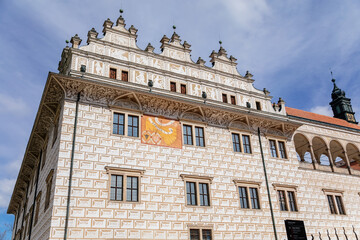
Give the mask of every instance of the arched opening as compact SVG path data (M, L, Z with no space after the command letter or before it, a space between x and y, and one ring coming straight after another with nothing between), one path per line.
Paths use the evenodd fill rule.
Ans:
M346 150L350 164L350 167L355 170L359 170L360 172L360 152L358 148L353 144L349 143L346 147Z
M299 161L308 163L312 163L312 160L310 152L310 144L307 138L303 135L299 133L296 133L294 137L294 142L297 155Z
M322 138L318 137L314 137L312 141L312 144L314 153L317 163L321 165L330 166L330 163L327 150L327 146L325 142Z
M342 168L346 168L347 166L346 159L344 154L344 150L342 146L338 141L334 140L333 139L330 143L330 151L332 158L334 161L334 166L337 167Z

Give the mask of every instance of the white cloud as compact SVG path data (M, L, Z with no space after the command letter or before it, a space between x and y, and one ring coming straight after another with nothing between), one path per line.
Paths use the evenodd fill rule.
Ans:
M1 94L0 92L0 114L5 113L12 113L21 114L21 115L27 112L29 108L28 107L26 103L20 98L15 98L11 96L5 94Z
M0 192L0 208L5 208L8 206L10 199L14 186L16 180L15 178L9 179L10 178L6 178L4 179L0 179L0 187L1 185Z
M312 108L311 107L310 112L311 112L319 114L328 116L332 117L333 115L333 113L330 107L331 106L316 106Z

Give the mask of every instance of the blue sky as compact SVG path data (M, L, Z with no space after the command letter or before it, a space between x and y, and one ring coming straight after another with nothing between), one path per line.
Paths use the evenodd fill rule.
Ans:
M101 34L103 21L109 17L114 23L119 15L119 9L123 8L127 26L134 25L138 30L138 46L144 49L149 41L159 53L159 41L165 33L169 38L172 33L172 25L176 25L179 36L192 45L192 58L195 62L199 56L208 62L211 51L219 48L219 38L228 54L238 58L238 71L244 75L247 69L254 75L255 87L260 89L267 87L276 102L280 96L286 101L286 105L323 114L331 114L328 107L332 86L329 68L333 71L339 87L346 91L347 96L351 97L354 110L360 112L360 70L358 66L360 58L360 1L310 0L275 0L271 1L259 0L151 0L105 0L101 1L79 0L54 0L50 1L30 0L1 0L0 5L0 167L2 171L0 181L0 232L5 222L13 222L13 217L5 214L35 117L48 72L57 72L57 65L66 40L77 33L86 45L86 34L93 26Z

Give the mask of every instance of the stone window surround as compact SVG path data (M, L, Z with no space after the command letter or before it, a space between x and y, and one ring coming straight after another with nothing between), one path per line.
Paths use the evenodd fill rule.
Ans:
M285 160L289 160L288 153L286 145L286 139L285 137L277 136L276 137L271 135L268 135L266 136L267 142L269 153L269 155L271 158ZM271 153L270 146L270 140L276 141L275 142L276 149L277 155L277 157L273 157ZM279 142L283 142L284 143L285 157L286 158L281 158L280 153L279 146Z
M298 213L299 211L299 206L297 198L297 189L298 187L294 185L281 184L277 183L274 183L272 184L276 192L277 201L279 205L279 211L281 212ZM280 200L278 195L278 191L285 191L285 202L287 209L286 211L282 211L280 208ZM291 211L290 209L288 197L288 191L290 191L294 192L294 196L295 204L296 211Z
M332 215L347 215L347 213L345 209L343 198L343 193L345 192L341 190L331 189L325 189L325 188L321 190L324 192L326 199L326 201L328 201L327 196L329 195L333 196L334 206L335 208L336 213L331 213L331 209L330 208L329 203L327 203L329 212ZM334 198L336 196L340 196L341 198L341 202L344 213L345 214L340 214L339 211L337 203L335 199ZM359 194L360 196L360 193L358 193Z
M207 141L206 126L208 126L204 123L199 121L194 121L184 120L180 119L182 139L182 146L189 146L196 147L207 148ZM191 126L192 132L192 140L193 144L192 145L186 144L184 144L183 131L183 125L186 125ZM197 146L196 143L195 131L195 127L199 127L203 128L204 132L204 146Z
M229 129L230 133L231 141L231 145L233 145L232 134L239 134L240 142L240 147L241 151L239 152L235 152L233 148L232 146L232 148L234 153L237 154L245 154L252 155L253 151L252 142L251 138L252 136L250 131L245 131L247 130L241 131L240 131L236 129L231 129L231 128ZM252 151L249 153L245 153L244 151L243 140L242 136L245 135L249 136L250 151Z
M50 205L51 193L52 188L53 180L54 169L51 169L46 179L46 195L45 200L44 211L45 213L49 206ZM47 186L50 184L51 182L51 186Z
M110 65L108 67L108 71L106 77L107 75L109 79L110 77L110 69L115 69L116 71L116 76L115 80L121 80L122 82L121 76L122 78L122 73L123 71L128 73L128 82L129 80L129 71L128 69L124 69L118 66Z
M124 168L111 166L105 166L106 173L110 175L109 176L107 187L108 191L108 201L114 202L127 203L137 204L141 203L141 179L144 174L145 170L128 168ZM111 200L110 197L111 179L111 175L122 175L123 177L123 188L123 200ZM138 201L126 201L126 186L127 176L138 177Z
M253 210L260 211L262 210L261 205L260 192L260 188L261 182L257 182L244 180L235 180L237 179L233 180L234 184L235 184L238 197L239 209L247 211L251 211ZM238 187L245 187L247 188L248 202L250 207L248 208L241 208L240 201L240 195L238 189ZM257 188L258 198L259 209L256 209L252 208L250 196L249 188Z
M207 208L212 207L211 187L213 177L205 176L194 175L186 174L180 174L180 176L184 182L184 187L185 191L184 192L185 202L185 206L187 207L203 207ZM188 205L187 203L187 199L186 182L194 182L196 186L196 200L197 204L195 205ZM209 206L201 206L200 203L199 183L204 183L208 184Z
M143 115L143 114L138 111L134 110L129 110L121 108L119 108L115 106L111 106L111 115L112 113L111 120L111 131L110 135L112 136L121 137L127 137L136 139L140 139L141 137L141 119ZM124 114L124 135L118 134L114 134L113 131L113 127L114 115L115 113L122 114ZM129 115L138 117L138 137L132 136L128 136L128 117Z
M205 230L211 230L211 239L214 239L214 232L213 230L214 226L212 225L201 225L191 224L187 224L188 232L189 240L190 238L190 230L192 229L196 229L200 231L200 240L202 240L202 232L203 228Z
M36 206L34 207L36 207L35 211L34 220L33 226L34 226L38 223L39 219L39 215L40 211L41 201L42 191L41 191L37 194L36 198L36 202L35 200Z

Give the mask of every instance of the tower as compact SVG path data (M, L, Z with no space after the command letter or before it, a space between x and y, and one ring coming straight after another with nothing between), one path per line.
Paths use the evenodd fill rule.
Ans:
M331 96L332 100L329 104L331 105L333 112L335 118L343 119L351 123L357 124L355 117L355 113L352 108L351 101L351 99L346 97L344 91L337 87L336 82L335 84L335 79L332 79L334 86Z

